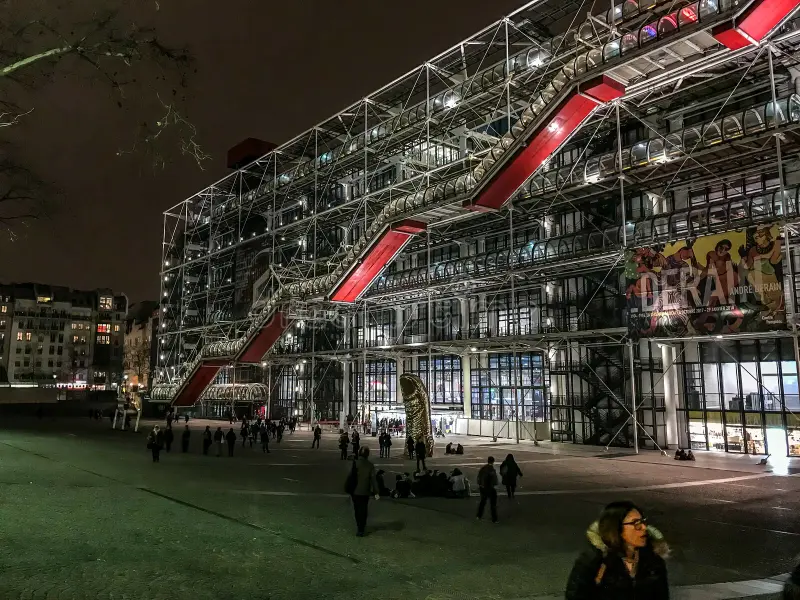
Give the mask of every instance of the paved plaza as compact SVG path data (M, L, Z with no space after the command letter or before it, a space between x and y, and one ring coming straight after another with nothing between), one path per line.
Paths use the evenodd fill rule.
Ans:
M674 598L776 597L781 575L791 570L800 551L799 479L791 473L776 476L751 457L734 458L699 455L697 463L680 463L653 453L634 456L627 452L547 443L539 447L464 438L465 456L443 457L441 444L429 467L449 470L459 465L474 482L477 470L490 453L499 460L512 451L524 473L515 502L499 497L500 525L474 519L477 499L456 500L425 498L371 502L368 536L356 539L351 505L342 490L349 463L340 460L335 435L325 433L320 450L312 450L309 432L288 433L281 444L271 443L271 455L238 444L234 458L201 455L200 433L206 422L194 421L190 454L163 453L160 464L152 464L143 433L110 431L108 420L4 420L0 432L0 598L295 599L303 598L396 599L504 598L509 599L561 597L571 563L586 546L584 531L606 502L625 498L639 502L673 547L668 566ZM414 470L400 455L400 442L395 443L391 460L379 459L375 440L367 439L377 463L390 474Z

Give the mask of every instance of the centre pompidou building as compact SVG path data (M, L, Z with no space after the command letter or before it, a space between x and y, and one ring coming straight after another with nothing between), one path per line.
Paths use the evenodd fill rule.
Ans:
M548 0L530 3L167 211L164 216L161 324L154 400L207 415L252 414L262 405L270 415L337 421L343 413L375 429L403 416L397 378L411 372L427 383L435 425L451 432L504 438L657 448L674 447L774 455L800 454L796 278L800 127L797 0L628 0L589 14L586 5Z

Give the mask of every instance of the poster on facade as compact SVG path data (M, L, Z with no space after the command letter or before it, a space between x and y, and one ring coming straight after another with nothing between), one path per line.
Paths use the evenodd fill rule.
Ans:
M683 337L749 332L760 332L786 329L786 317L783 287L783 240L778 224L769 224L648 247L636 248L626 253L627 301L629 334L635 339L644 338Z

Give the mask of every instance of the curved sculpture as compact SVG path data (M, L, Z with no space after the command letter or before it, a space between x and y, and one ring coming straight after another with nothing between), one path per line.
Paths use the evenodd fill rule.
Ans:
M432 430L430 400L424 383L417 375L409 374L402 374L399 379L400 388L403 399L406 416L406 432L412 436L415 441L421 437L425 443L427 457L433 456L434 440Z

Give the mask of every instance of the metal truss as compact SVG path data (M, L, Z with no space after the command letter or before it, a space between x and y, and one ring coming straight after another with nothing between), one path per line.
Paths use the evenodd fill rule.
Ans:
M624 327L601 327L586 313L605 293L619 295L620 266L626 249L766 222L782 221L789 239L798 220L798 185L786 183L782 153L794 152L800 144L800 98L791 93L788 76L800 33L789 28L767 44L732 51L721 49L709 31L737 10L725 2L624 3L579 22L588 6L575 2L532 2L262 157L165 212L162 251L162 327L159 337L159 383L170 385L153 394L169 397L203 359L236 356L279 306L296 324L264 359L264 367L296 368L308 361L314 391L317 360L343 364L420 356L502 353L551 352L577 345L588 348L626 344ZM595 111L578 132L519 188L502 212L478 215L463 203L480 192L574 87L602 73L626 85L623 99ZM519 314L518 295L538 292L543 308L541 325L502 336L472 335L469 325L455 339L435 339L432 312L437 303L480 297L484 303L508 294L512 313ZM397 220L411 216L428 223L428 233L409 244L358 303L344 307L330 304L328 294L363 256L378 234ZM415 317L397 325L397 336L382 343L367 338L367 327L385 325L381 312L426 305L428 339L408 342L403 331ZM722 191L703 206L668 206L667 197L677 198L702 184ZM757 190L742 189L735 179L780 170L779 185ZM646 195L653 200L650 213L626 214L631 195ZM584 282L579 293L549 294L543 287L567 280ZM553 36L546 28L567 13L574 16L566 32ZM623 143L623 130L645 129L647 138ZM437 253L457 245L464 249L458 257L437 258ZM556 316L556 305L569 307L569 320ZM682 114L688 102L702 118ZM487 251L487 239L506 240ZM776 75L772 56L779 57L781 73ZM213 385L203 398L223 392ZM362 342L350 337L360 326Z

